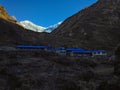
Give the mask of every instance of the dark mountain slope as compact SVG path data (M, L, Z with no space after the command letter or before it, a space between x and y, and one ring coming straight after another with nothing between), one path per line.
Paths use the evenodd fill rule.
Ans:
M10 16L9 16L7 12L4 8L5 7L0 6L0 45L11 45L24 44L28 44L33 45L31 44L37 45L46 44L44 38L47 34L45 33L39 33L28 30L27 30L20 25L18 24L20 23L15 20Z
M65 20L56 30L52 32L52 36L53 34L55 38L56 45L60 45L64 44L67 46L81 47L90 48L95 49L93 48L100 49L111 49L113 48L119 43L120 39L120 0L99 0L98 2L91 6L86 8L83 10Z
M3 19L0 19L0 45L9 45L13 44L11 45L22 44L28 44L32 45L33 44L37 45L44 44L45 43L44 38L45 33L42 33L42 34L27 30L26 30L22 27L14 23L7 21Z

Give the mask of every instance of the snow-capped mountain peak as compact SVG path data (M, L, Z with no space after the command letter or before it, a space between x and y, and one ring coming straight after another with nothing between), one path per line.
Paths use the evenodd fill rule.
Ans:
M23 20L25 21L21 21L20 24L27 29L37 32L45 32L49 33L56 29L62 22L58 22L57 24L52 25L48 27L45 27L37 25L32 22L28 20Z
M26 28L33 31L39 32L43 32L46 28L35 24L28 20L24 20L26 21L21 21L20 24Z
M56 24L50 26L45 29L46 30L44 31L49 33L56 29L62 22L63 21L59 22Z

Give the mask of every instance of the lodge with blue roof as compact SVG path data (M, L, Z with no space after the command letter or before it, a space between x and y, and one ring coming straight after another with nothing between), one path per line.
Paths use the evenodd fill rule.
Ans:
M64 46L54 48L50 46L43 46L45 45L41 46L39 44L39 46L25 45L20 45L16 46L16 48L23 49L35 49L44 50L48 52L54 52L59 54L59 55L74 56L78 56L76 57L81 56L93 56L91 57L98 56L106 56L107 54L108 53L104 50L88 50L81 48L68 48L62 47Z
M47 46L38 46L26 45L20 45L16 46L16 48L23 49L43 49L43 50L47 48Z
M106 56L107 54L105 50L88 50L81 48L69 48L59 47L55 49L56 53L63 55L72 56Z
M70 56L106 56L107 54L105 50L81 50L77 49L75 50L71 50L69 53Z

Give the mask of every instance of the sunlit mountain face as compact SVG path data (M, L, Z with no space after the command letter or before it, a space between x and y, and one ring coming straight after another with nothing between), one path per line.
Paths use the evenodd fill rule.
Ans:
M22 21L19 23L27 29L38 32L43 32L46 28L35 24L28 20L24 20L26 21Z
M46 27L40 26L35 24L32 22L28 20L23 20L25 21L21 21L20 24L27 29L37 32L45 32L50 33L58 27L62 22L57 22L59 23Z

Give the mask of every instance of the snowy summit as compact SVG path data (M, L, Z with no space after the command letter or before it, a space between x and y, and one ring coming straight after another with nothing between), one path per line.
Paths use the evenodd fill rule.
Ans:
M35 24L32 22L28 20L23 20L25 21L21 21L20 24L27 29L37 32L45 32L50 33L58 27L62 22L57 22L59 23L46 27L40 26Z

